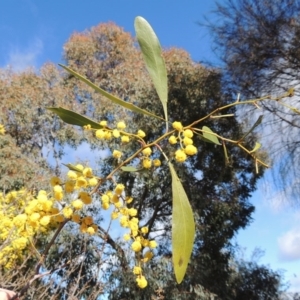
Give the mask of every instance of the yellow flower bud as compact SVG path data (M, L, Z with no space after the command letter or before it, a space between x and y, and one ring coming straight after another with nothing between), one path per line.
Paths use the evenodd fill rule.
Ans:
M193 144L193 140L191 138L185 137L184 136L183 143L185 146L192 145Z
M187 157L184 151L180 149L175 152L175 157L176 161L180 162L184 162L187 158Z
M123 238L125 241L129 241L131 239L130 234L124 234Z
M120 137L120 133L118 129L114 129L113 132L114 133L112 133L115 138L119 138Z
M128 143L130 139L129 140L129 136L125 136L125 135L121 137L122 144L123 143Z
M61 183L61 182L60 178L59 178L55 176L56 177L52 177L50 181L51 186L60 185Z
M118 151L119 150L114 150L113 153L113 157L118 159L122 156L122 152Z
M86 233L87 233L91 235L95 234L95 229L94 228L90 226L91 227L87 227Z
M80 200L78 199L72 202L72 206L77 210L81 209L83 206L83 202Z
M189 129L186 129L186 131L185 129L183 133L184 137L191 138L193 137L193 131Z
M121 130L125 129L126 128L126 124L125 123L121 121L122 122L118 122L117 124L117 128Z
M96 131L95 134L98 139L103 139L105 136L105 131L101 129L100 129Z
M91 178L93 176L92 172L92 168L84 168L82 172L84 174L82 175L88 178Z
M108 126L107 125L107 121L102 120L101 122L100 120L100 125L104 127Z
M81 199L84 204L91 204L92 200L91 195L90 197L89 193L85 192L80 192L79 194L79 198Z
M151 168L152 164L152 163L151 159L147 158L145 158L142 163L143 163L143 167L146 169L147 169Z
M154 240L150 241L149 242L149 247L152 248L156 248L157 246L157 242Z
M179 131L181 131L183 128L183 124L182 126L181 122L176 121L172 123L173 128Z
M141 276L137 277L136 281L138 286L141 288L145 288L147 285L148 284L147 281L144 276Z
M155 159L153 162L154 166L157 167L161 166L161 161L159 159Z
M142 138L144 138L146 135L144 131L140 130L139 129L137 135Z
M177 142L177 138L175 136L171 136L169 139L169 143L172 144L176 144Z
M148 156L150 156L152 152L151 148L149 147L146 148L142 150L144 151L142 151L143 155Z
M63 214L65 218L69 219L69 217L70 219L73 213L73 210L69 207L64 207L62 211Z
M197 149L196 147L192 145L188 145L184 150L187 155L195 155L197 153Z
M142 248L142 246L140 242L136 241L134 241L131 246L132 250L136 252L139 252Z

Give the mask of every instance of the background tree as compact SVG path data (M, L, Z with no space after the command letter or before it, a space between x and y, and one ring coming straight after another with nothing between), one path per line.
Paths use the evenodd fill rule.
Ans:
M108 293L112 299L146 299L163 296L176 299L193 299L200 293L205 293L201 286L224 299L233 299L233 293L229 284L233 273L230 266L234 253L230 240L238 230L249 225L254 207L247 201L255 189L257 180L262 175L256 175L252 159L237 148L229 145L230 163L226 166L221 146L206 143L196 137L195 142L199 152L187 164L188 168L176 168L193 207L197 226L197 237L192 260L185 281L179 286L170 283L175 281L170 272L170 236L171 195L169 190L171 179L166 164L158 171L131 173L122 172L119 179L126 183L126 190L136 199L132 205L138 210L142 225L149 225L150 236L155 236L161 243L156 257L149 267L150 281L147 290L137 290L131 268L126 262L129 254L123 249L122 242L107 233L102 225L103 215L99 211L97 223L99 229L97 239L75 235L71 225L66 227L52 249L44 268L51 271L51 276L45 277L41 282L40 288L31 292L28 297L61 297L95 299L99 295ZM99 121L105 119L112 123L121 120L127 122L130 131L135 132L141 128L147 133L147 139L152 139L161 135L161 123L157 120L127 112L122 108L115 106L71 75L59 72L52 64L46 64L38 74L29 71L21 74L7 73L2 83L3 92L1 101L9 112L1 117L9 135L15 139L17 147L25 147L24 152L38 164L44 163L46 169L50 168L44 158L45 147L52 146L58 164L65 145L76 146L85 139L96 149L103 149L107 146L88 133L61 123L58 118L44 109L50 106L62 106ZM86 32L73 34L65 45L64 59L69 66L102 88L134 104L160 115L163 111L154 104L158 100L133 38L116 25L111 23L99 25ZM171 121L180 120L185 126L232 100L229 95L223 92L219 73L194 62L185 51L173 48L164 51L169 77L169 107ZM226 137L238 139L243 135L243 130L235 116L229 118L209 119L203 124ZM109 158L98 162L97 168L100 176L106 176L115 163ZM131 144L122 146L128 153L133 152L138 145ZM255 136L251 135L245 145L254 146ZM166 144L166 153L171 157L174 149ZM6 100L5 96L13 97L15 105ZM21 131L32 124L29 134ZM159 264L162 259L166 269L160 268ZM226 113L235 113L235 108L230 108ZM90 207L95 213L100 207ZM47 240L39 246L43 248ZM7 116L12 115L12 122Z
M300 67L299 44L300 22L299 24L300 4L299 0L280 0L276 1L266 0L230 0L217 4L213 15L217 21L208 25L214 37L214 49L223 63L224 75L224 82L236 98L237 93L241 93L242 99L253 97L257 98L270 94L275 97L287 90L290 96L283 106L279 101L264 102L262 106L263 110L256 113L264 115L265 128L263 132L265 145L270 149L270 156L276 163L275 176L277 191L281 183L281 190L286 193L287 197L298 195L299 191L299 185L297 180L299 173L297 166L299 162L299 141L298 137L299 125L299 73ZM254 107L248 112L253 116ZM245 111L241 115L246 116ZM278 168L281 176L278 176Z

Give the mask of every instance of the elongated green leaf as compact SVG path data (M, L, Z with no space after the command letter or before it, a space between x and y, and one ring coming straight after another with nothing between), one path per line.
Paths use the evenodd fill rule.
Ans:
M225 165L228 165L230 163L227 150L225 142L223 141L222 143L224 152L225 160Z
M195 226L193 214L188 198L172 164L169 162L169 166L172 178L172 195L173 199L172 216L172 245L173 265L176 279L177 283L181 283L183 279L186 272L187 266L189 262L193 247L195 235Z
M163 58L160 44L158 39L155 33L150 25L144 18L140 17L135 17L135 29L137 37L138 42L140 46L145 64L156 89L158 96L162 103L166 120L168 119L167 110L168 93L167 74L165 63Z
M261 148L261 144L257 142L256 141L254 148L249 152L252 153L256 151Z
M132 166L124 166L120 168L122 169L120 170L127 172L136 172L139 170Z
M65 122L72 125L77 125L82 127L86 125L91 125L91 128L98 129L102 129L103 127L98 123L88 118L70 110L62 108L63 107L51 107L46 109L50 110L56 114Z
M82 173L82 170L78 168L74 165L70 164L62 164L69 168L69 170L72 170L73 171Z
M95 90L116 104L122 106L127 109L128 109L137 113L140 113L154 117L164 121L164 119L154 114L140 108L132 104L122 100L115 96L107 92L96 85L83 76L74 71L68 67L61 64L58 65L60 66L73 75L79 79L84 82Z
M254 130L257 126L261 124L263 117L263 115L260 115L257 120L251 128L240 140L241 141Z
M202 127L203 133L203 138L208 141L215 144L220 145L221 145L221 144L218 139L214 134L212 130L206 126L204 126Z

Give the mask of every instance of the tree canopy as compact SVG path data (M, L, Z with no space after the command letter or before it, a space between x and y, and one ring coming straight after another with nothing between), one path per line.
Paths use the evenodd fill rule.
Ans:
M299 0L282 0L276 1L266 0L229 0L218 4L213 15L216 19L215 23L208 25L211 30L214 41L213 47L223 63L224 81L228 89L235 95L241 92L241 99L246 99L251 97L258 98L268 95L274 99L285 91L289 98L282 104L280 100L276 101L267 101L258 105L263 109L258 112L264 115L264 128L261 132L265 146L270 149L269 154L276 167L273 169L276 182L276 188L278 192L284 192L288 199L294 199L297 203L297 196L299 192L297 179L299 175L297 166L299 162L299 149L298 145L299 117L299 33L300 26L299 22L300 4ZM247 112L252 116L255 106ZM244 118L248 115L244 110L241 114Z

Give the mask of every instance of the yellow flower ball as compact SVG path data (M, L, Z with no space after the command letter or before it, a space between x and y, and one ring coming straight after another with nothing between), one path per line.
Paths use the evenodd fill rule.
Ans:
M115 211L111 213L111 219L114 220L118 218L119 214L117 211Z
M140 242L138 241L134 241L131 246L132 250L135 252L139 252L142 248L142 246Z
M106 131L104 137L106 140L110 140L112 137L112 133L110 131Z
M154 240L150 241L149 242L149 247L152 248L156 248L157 246L157 242Z
M141 260L145 263L152 259L154 255L153 254L151 251L147 251L144 255L144 258Z
M78 163L75 167L81 171L83 171L84 168L83 165L79 164Z
M71 170L69 170L67 174L67 177L72 180L76 180L78 176L76 172Z
M74 192L75 184L73 181L66 181L64 188L66 193L70 193Z
M192 145L188 145L184 150L187 155L195 155L197 153L197 149L196 147Z
M193 137L193 131L189 129L186 129L186 131L185 129L183 133L184 137L191 138Z
M142 163L144 168L147 169L151 168L152 164L152 163L151 159L147 158L144 158Z
M87 177L85 178L89 178L93 177L92 168L87 167L89 168L84 168L82 172L83 174L83 176Z
M68 207L64 207L62 211L63 214L65 218L70 219L73 213L73 212L72 208Z
M123 143L128 143L130 141L129 136L125 136L125 135L121 137L122 144Z
M92 216L87 216L83 218L82 221L83 222L88 226L92 225L93 224L93 220Z
M125 123L121 121L122 122L118 122L117 124L117 128L121 130L125 129L126 128L126 124Z
M110 205L109 203L102 203L102 208L105 210L109 209Z
M79 194L79 198L81 199L84 204L91 204L92 202L92 197L88 194L90 193L84 192L80 192Z
M153 162L153 164L156 168L157 167L161 166L161 161L159 159L155 159Z
M131 239L130 234L124 234L123 238L125 241L129 241Z
M140 276L136 279L137 285L141 288L145 288L147 285L148 284L147 281L144 276Z
M113 153L113 157L118 159L122 156L122 152L118 151L119 150L114 150Z
M83 202L80 200L78 199L72 202L72 206L77 210L81 209L83 206Z
M184 136L183 143L185 146L192 145L193 144L193 140L191 138L185 137Z
M181 131L183 128L183 124L182 126L181 122L176 121L172 123L173 128L176 130Z
M128 214L132 217L136 216L137 214L137 210L135 208L132 208L128 209Z
M109 203L109 199L110 200L108 195L104 194L105 195L102 195L101 199L103 203Z
M100 120L100 125L104 127L108 126L107 125L107 121L102 120L101 122Z
M143 155L148 156L150 156L152 152L151 148L149 147L146 148L142 150Z
M86 233L90 234L91 235L95 234L95 229L94 228L90 226L90 227L87 228Z
M139 129L137 135L142 138L144 138L146 135L144 131L140 130Z
M76 186L79 188L83 188L87 187L87 181L83 176L79 176L76 181Z
M100 129L96 131L95 134L98 139L102 139L105 138L105 131L101 129Z
M88 183L90 187L91 186L92 187L97 185L98 183L98 182L97 178L93 177L94 178L89 179Z
M80 216L81 215L76 214L73 214L72 217L72 221L76 223L79 223L81 219Z
M44 216L39 220L41 221L39 221L41 225L46 226L50 223L50 216Z
M120 137L120 133L118 129L114 129L113 132L114 133L112 133L115 138L119 138Z
M126 203L128 204L132 202L133 200L133 198L128 196L125 198Z
M176 161L180 162L184 162L187 158L187 157L184 151L180 149L175 152L175 157Z
M119 195L124 191L125 187L123 184L117 184L116 189L115 187L115 192L118 196Z
M142 226L141 231L143 234L147 234L149 230L148 227L143 227Z
M52 177L50 181L51 186L60 185L61 183L61 182L60 178L59 178L55 176L56 177Z
M176 144L177 142L177 138L175 136L171 136L169 139L169 143L172 144Z

